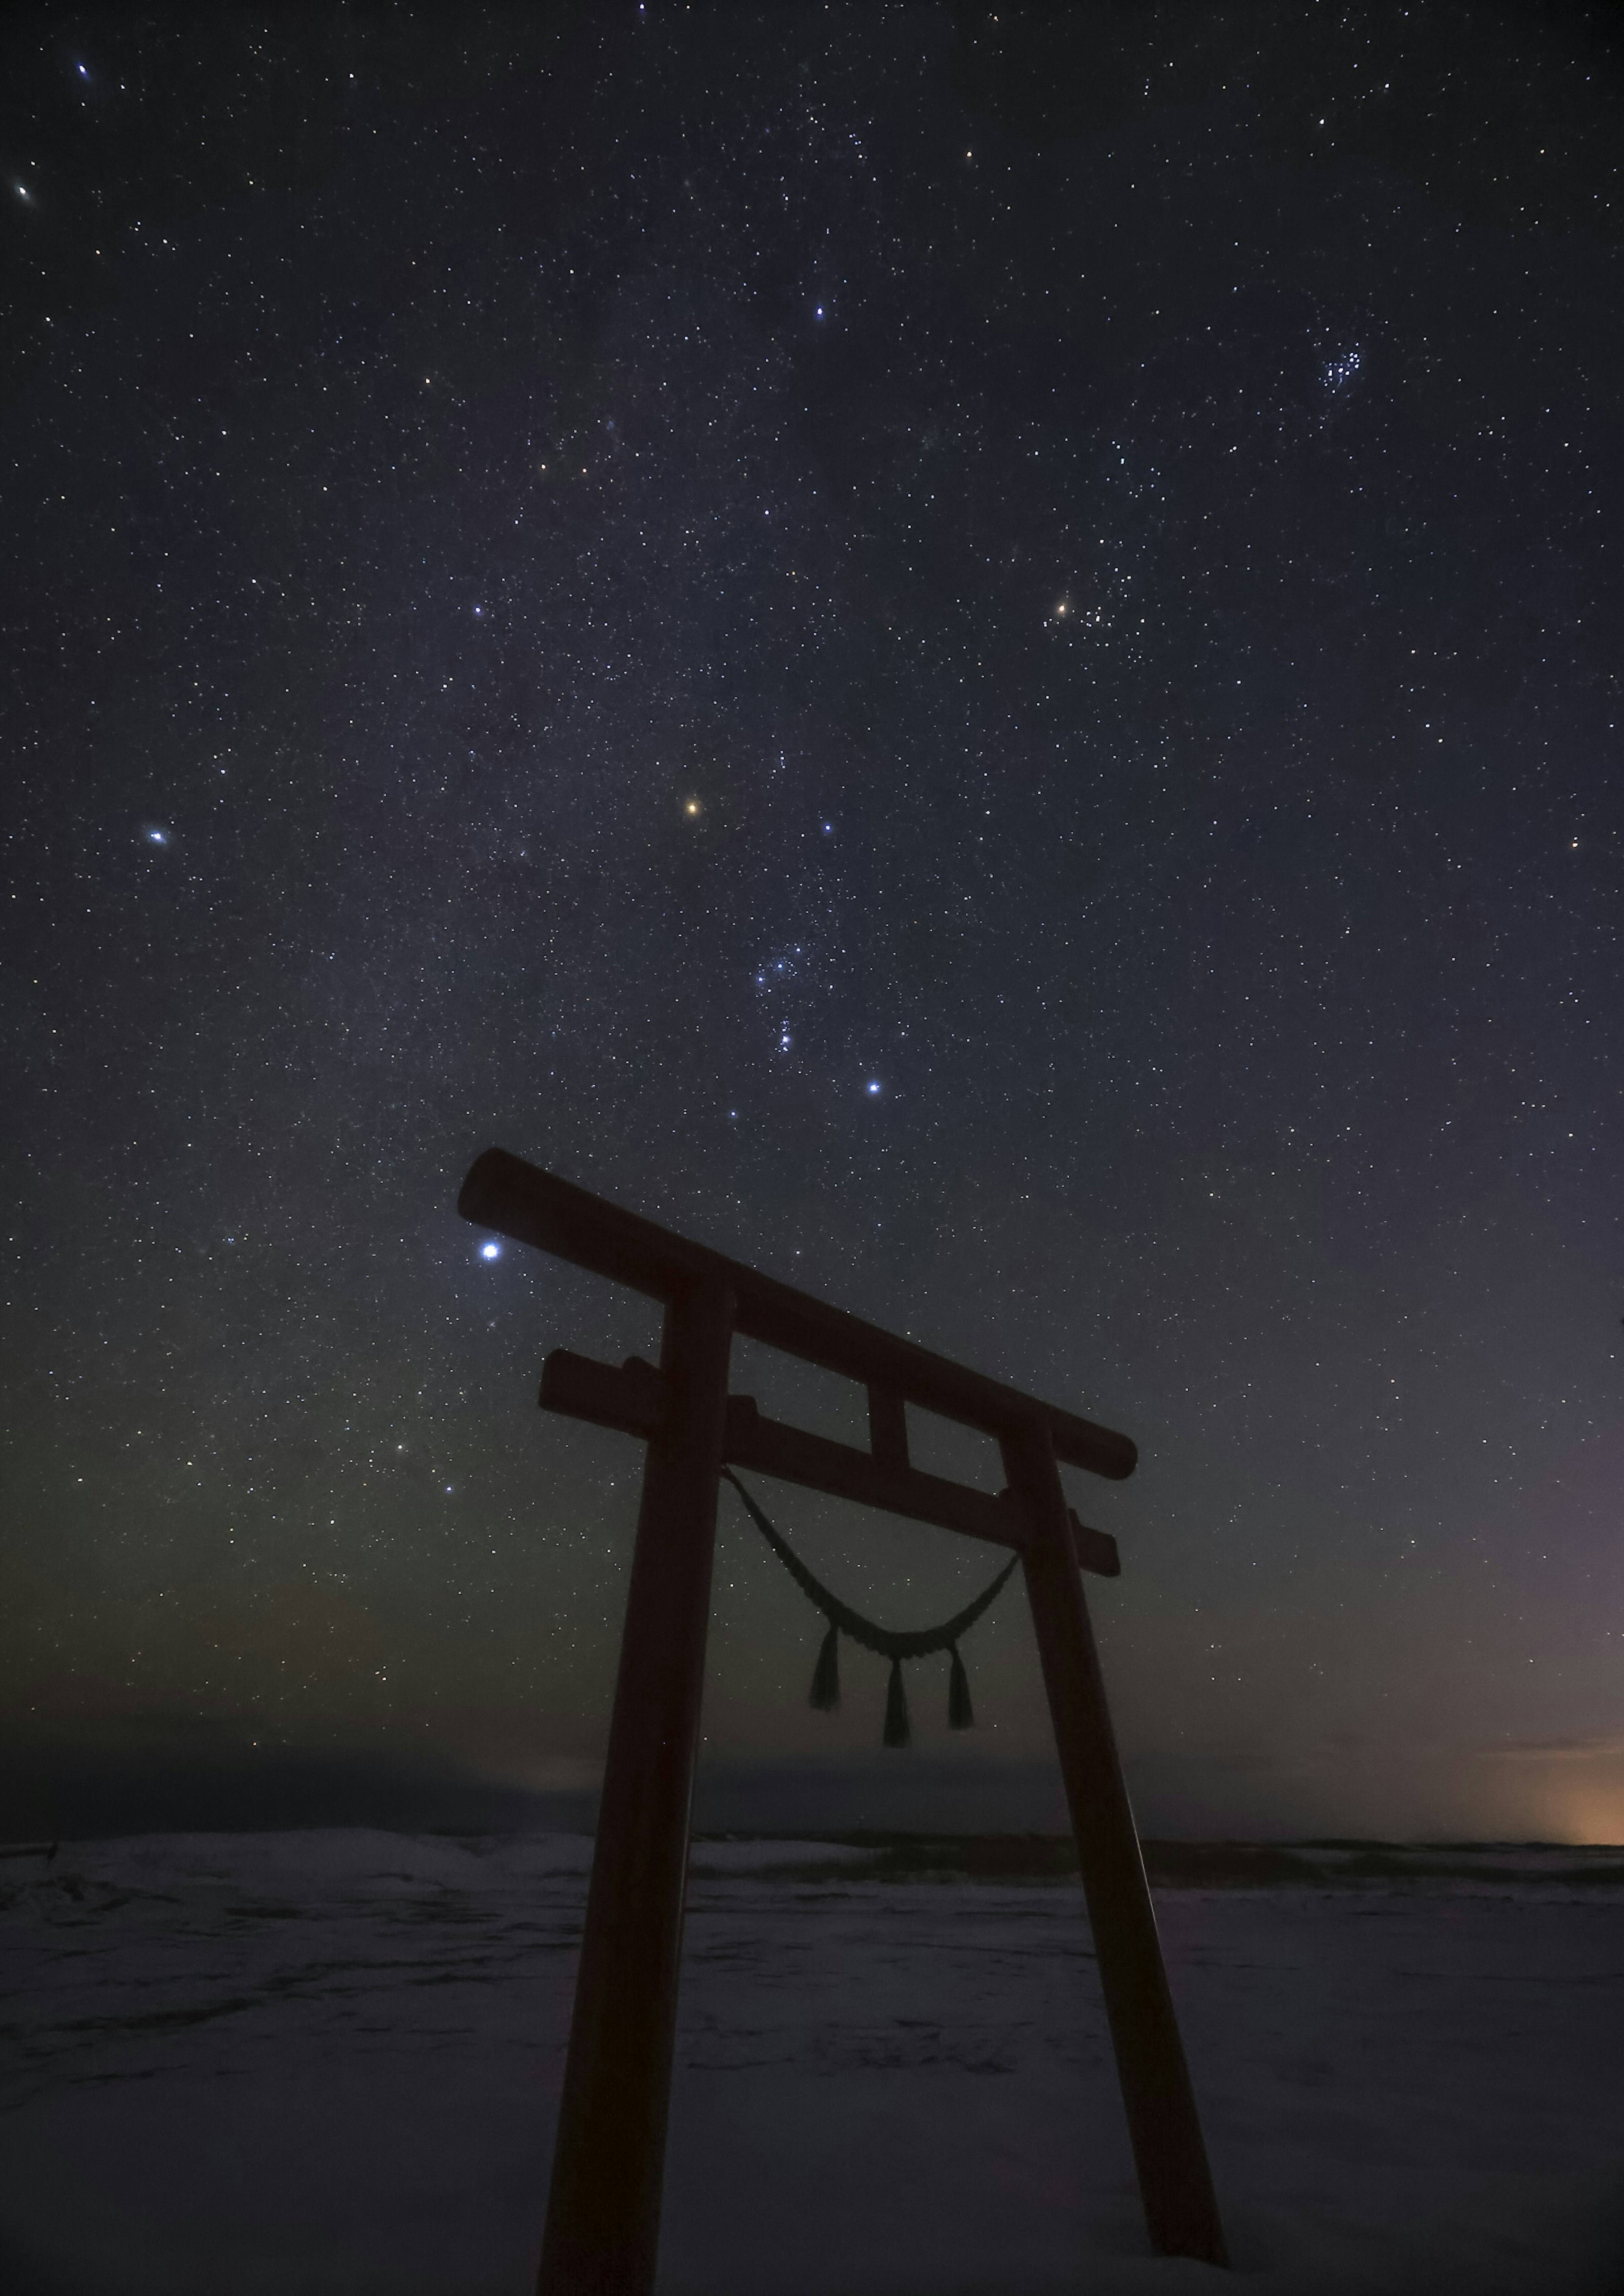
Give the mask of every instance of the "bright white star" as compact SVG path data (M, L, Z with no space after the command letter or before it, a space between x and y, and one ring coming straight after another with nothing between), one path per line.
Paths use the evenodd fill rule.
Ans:
M489 1261L496 1260L501 1255L501 1245L494 1241L482 1244L480 1255L483 1259Z

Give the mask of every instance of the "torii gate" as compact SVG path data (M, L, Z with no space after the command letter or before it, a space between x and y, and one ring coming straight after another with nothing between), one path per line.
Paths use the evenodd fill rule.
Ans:
M495 1148L469 1170L457 1202L464 1218L660 1300L665 1308L659 1370L634 1359L619 1370L562 1349L545 1359L541 1406L641 1437L646 1461L593 1861L538 2284L538 2296L649 2296L654 2284L689 1840L721 1466L737 1465L1016 1549L1023 1565L1150 2237L1156 2252L1227 2264L1214 2189L1169 1988L1131 1808L1120 1766L1079 1567L1117 1575L1115 1540L1079 1523L1066 1504L1057 1459L1119 1480L1133 1472L1137 1449L1128 1438L1015 1390L645 1220ZM728 1395L730 1349L737 1332L865 1386L871 1446L866 1452L762 1417L751 1398ZM998 1498L914 1468L908 1461L905 1407L908 1402L996 1437L1009 1487Z

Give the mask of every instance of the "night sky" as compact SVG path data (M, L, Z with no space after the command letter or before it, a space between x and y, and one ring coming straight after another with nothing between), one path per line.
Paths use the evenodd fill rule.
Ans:
M3 52L7 1183L12 1221L0 1706L22 1779L103 1776L102 1823L142 1821L144 1781L211 1764L250 1822L266 1764L578 1792L602 1754L641 1457L633 1441L537 1413L545 1350L654 1351L649 1305L463 1225L461 1175L493 1143L1137 1439L1131 1483L1067 1475L1079 1510L1120 1539L1124 1577L1087 1582L1135 1801L1147 1831L1624 1837L1624 1157L1620 1153L1624 45L1609 12L1519 7L691 10L267 17L12 13ZM883 1666L847 1646L840 1715L806 1705L821 1622L724 1492L700 1810L754 1824L1059 1823L1046 1713L1019 1580L965 1645L980 1729L947 1738L945 1658L911 1670L915 1751L882 1751ZM892 1627L932 1626L994 1575L997 1551L763 1483L776 1522L842 1596ZM862 1440L859 1397L741 1344L734 1383L784 1415ZM916 1418L918 1460L998 1486L989 1445ZM17 1824L73 1824L35 1791Z

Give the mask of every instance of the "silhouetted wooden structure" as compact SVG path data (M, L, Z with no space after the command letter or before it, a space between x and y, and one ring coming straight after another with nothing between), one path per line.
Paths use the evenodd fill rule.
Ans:
M641 1437L646 1456L537 2289L540 2296L648 2296L654 2283L687 1859L720 1469L729 1463L1016 1549L1024 1569L1152 2246L1161 2253L1226 2263L1216 2200L1078 1568L1117 1574L1115 1541L1080 1524L1064 1499L1057 1460L1120 1480L1132 1472L1138 1455L1129 1439L971 1371L493 1149L470 1169L457 1204L464 1218L660 1300L664 1310L660 1365L608 1366L562 1349L545 1359L541 1406ZM739 1332L857 1382L868 1390L868 1452L763 1418L751 1398L728 1394L730 1349ZM916 1470L907 1457L906 1403L986 1431L998 1440L1009 1488L997 1498Z

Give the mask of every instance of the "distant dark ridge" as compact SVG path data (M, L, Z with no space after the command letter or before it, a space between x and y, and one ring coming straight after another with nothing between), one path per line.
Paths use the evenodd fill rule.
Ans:
M1340 1887L1375 1882L1453 1880L1624 1886L1624 1852L1616 1858L1574 1850L1571 1845L1529 1843L1449 1844L1453 1855L1440 1855L1431 1846L1343 1839L1300 1844L1145 1841L1142 1845L1148 1879L1158 1887ZM801 1835L798 1838L870 1851L869 1860L843 1876L823 1861L791 1861L765 1870L781 1878L813 1880L837 1885L842 1878L866 1882L957 1880L988 1882L1062 1882L1078 1877L1076 1844L1068 1835L926 1835L873 1831ZM1571 1865L1490 1866L1481 1862L1483 1853L1583 1857ZM703 1841L695 1839L695 1874L724 1879L724 1869L705 1866ZM774 1837L734 1835L725 1839L770 1841Z
M492 1784L447 1760L377 1750L317 1749L253 1744L226 1730L187 1745L165 1736L151 1745L14 1744L0 1750L0 1841L70 1841L170 1833L302 1830L314 1827L373 1827L403 1833L455 1831L482 1834L542 1830L591 1830L593 1798L586 1795L545 1795Z

